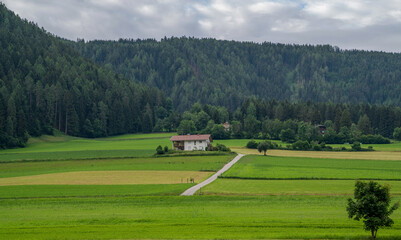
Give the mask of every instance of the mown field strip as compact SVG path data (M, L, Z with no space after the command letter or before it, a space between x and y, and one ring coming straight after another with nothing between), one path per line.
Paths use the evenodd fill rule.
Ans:
M210 172L188 171L83 171L81 172L70 172L49 174L45 174L29 176L4 178L0 178L0 186L25 185L107 185L130 184L168 184L187 183L189 179L193 178L197 182L202 181L212 174Z
M348 159L371 160L382 160L397 161L401 161L401 152L376 151L370 152L343 152L321 151L304 151L282 150L268 150L267 155L271 156L294 157L322 158L343 159ZM239 148L233 147L232 150L238 153L246 154L263 155L263 153L260 153L255 149Z
M353 195L355 184L355 180L258 180L236 179L227 179L221 178L202 189L202 194L221 195L308 195L312 196L314 195L321 196L325 195L329 196L344 195L349 196ZM390 186L392 195L401 195L401 181L377 181L381 184L388 185Z
M178 195L188 188L194 185L194 183L181 183L177 184L146 184L124 185L28 185L6 186L0 186L0 199L31 198L55 198L78 197L95 197L102 198L120 196L126 197L127 196L131 196Z

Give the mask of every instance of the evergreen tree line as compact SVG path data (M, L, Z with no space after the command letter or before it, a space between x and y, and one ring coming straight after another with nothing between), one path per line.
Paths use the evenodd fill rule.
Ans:
M85 56L106 67L124 75L126 78L159 88L171 97L177 110L181 112L188 110L194 102L226 107L234 111L246 98L253 97L269 100L276 100L326 102L351 103L355 104L362 103L393 105L401 106L401 54L353 50L346 51L327 45L316 46L275 44L266 42L261 44L248 42L222 41L213 39L178 38L163 38L161 41L147 40L92 41L87 43L83 40L69 43Z
M389 143L388 139L397 136L399 130L394 131L401 127L401 107L364 104L344 104L301 102L291 103L287 101L267 101L259 99L247 99L240 107L233 112L224 107L217 107L209 105L194 104L190 110L183 113L177 130L179 134L196 133L211 133L215 139L230 138L280 139L286 142L293 142L297 140L312 141L318 141L328 143L340 143L358 141L364 143ZM226 131L222 123L228 121L230 124L230 131ZM319 131L319 125L324 125L326 129L323 136Z
M33 23L22 20L0 3L0 148L7 148L24 146L29 136L38 136L45 133L51 134L54 128L70 135L88 137L98 137L133 132L151 132L154 126L154 113L161 119L169 116L173 110L172 102L166 98L162 92L154 88L129 81L122 77L83 58L77 52L64 42L48 33Z

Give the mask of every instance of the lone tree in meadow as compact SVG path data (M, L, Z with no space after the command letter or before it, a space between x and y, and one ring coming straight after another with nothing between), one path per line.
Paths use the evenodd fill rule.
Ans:
M260 143L259 144L257 148L259 152L262 152L263 150L264 154L265 155L266 155L266 151L269 149L270 145L268 142L265 141Z
M389 217L399 206L399 201L390 207L390 202L391 202L389 190L389 186L382 186L378 183L373 181L367 182L357 181L355 184L354 196L355 200L350 198L348 200L347 210L349 218L359 221L361 219L363 219L364 225L364 229L371 232L372 238L375 239L377 234L378 229L381 227L390 227L395 222Z

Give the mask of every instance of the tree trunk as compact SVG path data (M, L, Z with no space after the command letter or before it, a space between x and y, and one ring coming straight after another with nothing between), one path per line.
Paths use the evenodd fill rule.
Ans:
M56 129L57 125L57 101L55 102L54 115L54 126Z
M67 111L66 109L65 123L65 133L67 136L68 132L68 116Z
M372 238L375 239L376 237L376 235L377 231L376 230L376 234L374 229L373 227L371 230L371 232Z
M61 107L58 112L59 112L59 123L58 130L61 131Z

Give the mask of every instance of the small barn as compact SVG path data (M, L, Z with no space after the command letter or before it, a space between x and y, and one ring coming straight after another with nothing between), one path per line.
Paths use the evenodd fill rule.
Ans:
M231 126L230 125L228 122L226 122L222 124L224 126L225 130L225 131L229 131Z
M322 125L317 125L317 127L319 131L320 134L323 135L324 135L327 130L326 126Z
M206 134L202 135L199 134L195 135L182 135L172 136L169 141L172 141L172 149L175 150L182 150L187 151L198 150L202 150L204 151L211 147L211 145L212 139L210 134Z

